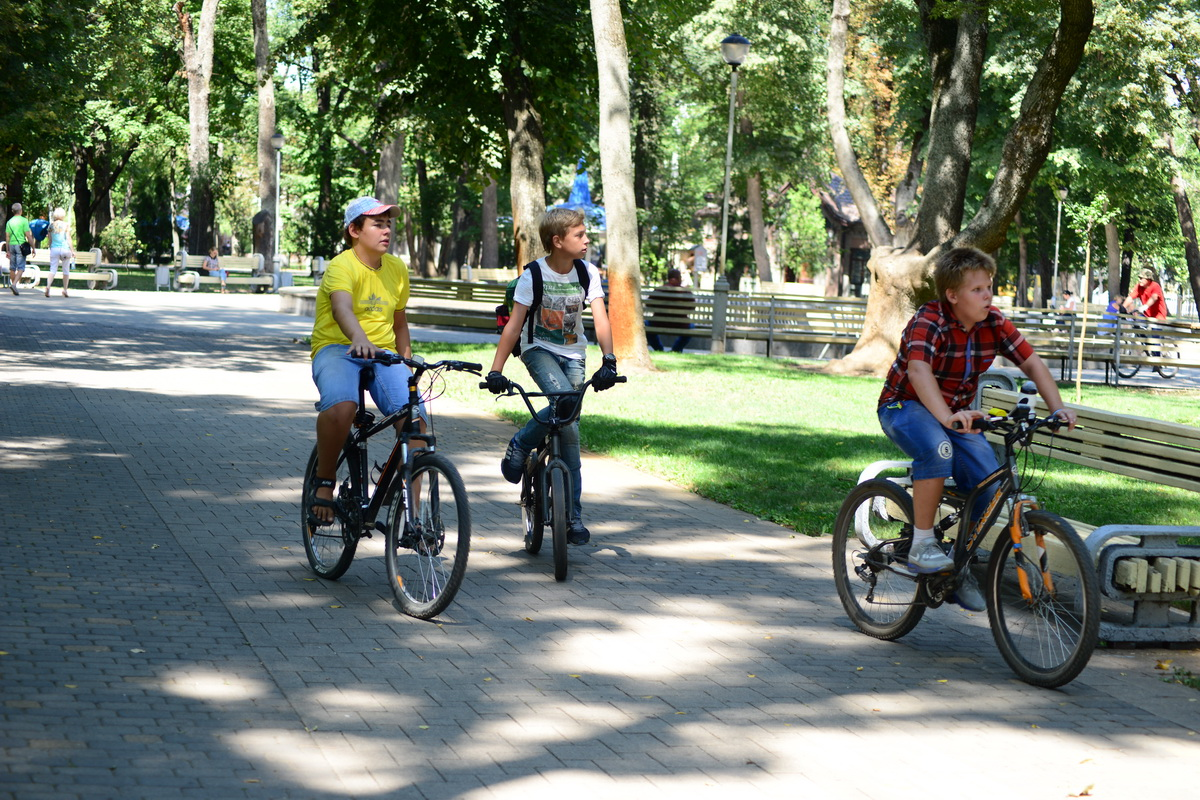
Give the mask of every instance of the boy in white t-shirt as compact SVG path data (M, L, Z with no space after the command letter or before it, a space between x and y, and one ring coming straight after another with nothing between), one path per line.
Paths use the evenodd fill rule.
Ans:
M512 314L502 333L487 384L490 391L499 395L508 389L510 383L502 374L504 364L525 331L527 314L534 301L533 269L541 272L543 290L540 306L536 310L532 342L522 342L521 360L543 392L563 391L578 388L586 381L585 360L587 342L581 317L586 306L591 308L597 340L604 354L602 366L593 376L593 387L599 391L613 386L617 375L611 331L605 307L601 276L594 264L585 264L589 278L586 292L581 284L575 263L586 258L589 243L582 211L560 208L548 211L539 227L539 235L548 255L529 264L516 285ZM577 422L562 431L563 457L572 473L573 502L568 541L579 546L590 541L590 534L582 521L579 435ZM500 471L510 483L519 483L530 451L541 443L549 429L533 418L510 440Z

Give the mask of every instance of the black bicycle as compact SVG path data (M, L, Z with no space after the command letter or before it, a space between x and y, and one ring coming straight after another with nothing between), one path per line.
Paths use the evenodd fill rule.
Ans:
M1161 377L1168 380L1174 378L1178 371L1177 365L1170 362L1180 358L1179 346L1172 340L1163 338L1148 321L1139 319L1130 321L1129 326L1122 326L1120 333L1120 342L1114 361L1114 367L1120 378L1130 379L1139 373L1143 361L1126 361L1127 356L1137 359L1161 359L1151 367Z
M1088 663L1098 638L1101 611L1097 576L1086 547L1071 525L1060 517L1040 509L1035 497L1022 492L1023 471L1018 464L1017 451L1022 450L1027 467L1034 456L1027 450L1036 432L1044 428L1055 432L1062 423L1056 417L1036 418L1031 406L1032 382L1021 387L1026 396L1009 416L995 410L975 426L1001 434L1005 456L1000 467L967 495L948 485L934 532L954 561L954 569L938 574L916 574L906 564L913 533L911 479L870 479L856 485L842 505L833 532L833 571L838 595L848 616L861 631L881 640L896 640L915 628L927 608L938 607L952 595L965 571L980 563L986 563L985 592L988 616L995 642L1006 662L1025 682L1042 687L1058 687L1074 679ZM981 547L986 535L1006 510L1008 518L989 552ZM976 523L969 522L978 503L986 504Z
M520 503L525 531L524 548L531 556L539 553L543 542L545 526L551 528L553 549L554 573L556 581L563 582L568 574L567 538L573 499L573 488L571 472L561 455L561 431L579 419L582 407L582 399L593 380L587 380L578 389L548 392L528 392L517 383L509 381L509 389L499 397L519 395L525 403L531 415L549 428L546 438L529 453L521 483ZM551 402L541 414L535 410L531 399L546 398ZM615 383L626 383L627 376L617 376ZM487 388L487 383L481 383L479 388Z
M314 446L305 474L301 510L301 527L309 565L318 576L332 580L340 578L352 563L360 539L377 531L385 535L386 567L395 600L402 612L425 620L438 615L452 602L464 577L470 546L471 520L465 486L455 466L436 451L431 417L424 433L419 429L420 381L427 375L426 406L433 397L433 389L444 370L480 374L480 364L446 360L430 364L417 357L409 358L383 353L371 360L382 365L405 363L413 372L408 382L409 396L405 407L377 421L364 403L374 364L364 367L359 380L358 405L352 429L338 459L334 493L334 522L328 525L316 524L310 511L316 494L311 484L317 469L317 452ZM368 456L368 442L374 435L396 428L398 437L384 464L372 464Z

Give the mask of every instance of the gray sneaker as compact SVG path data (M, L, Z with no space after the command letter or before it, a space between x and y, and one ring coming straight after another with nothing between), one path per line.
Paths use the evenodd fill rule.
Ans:
M958 576L956 589L950 600L967 610L975 612L982 612L986 610L986 601L969 566Z
M525 464L530 452L520 446L515 434L509 443L504 457L501 462L501 473L506 480L511 483L520 483L525 469Z
M912 545L908 555L908 565L917 572L923 574L942 572L953 569L954 561L944 553L936 540L927 540Z

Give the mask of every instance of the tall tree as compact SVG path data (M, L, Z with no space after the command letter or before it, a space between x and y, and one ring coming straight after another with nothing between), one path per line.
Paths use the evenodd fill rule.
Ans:
M210 159L210 137L209 100L212 71L215 25L219 0L203 0L198 28L193 25L192 15L184 10L182 0L178 0L174 7L182 33L182 61L188 80L189 131L188 157L189 161L190 203L189 253L205 253L212 246L214 237L215 206Z
M1007 230L1049 152L1053 125L1062 96L1080 62L1093 25L1094 10L1091 0L1060 0L1058 21L1024 89L1023 100L1010 125L997 162L989 171L994 175L974 216L962 227L987 35L985 2L950 3L943 0L920 0L918 7L928 61L930 112L925 186L917 210L916 238L908 249L896 248L894 236L863 174L845 123L845 58L850 0L834 0L829 37L828 72L828 113L833 145L839 168L864 221L873 250L868 268L873 279L863 334L851 355L830 365L832 371L882 374L894 356L902 328L918 302L931 296L931 260L943 246L973 246L991 252L1004 242Z
M278 211L275 200L280 178L276 171L276 153L270 141L276 130L276 119L274 81L274 62L271 56L269 33L267 23L267 0L251 0L258 107L257 159L259 180L258 185L259 208L264 214L263 219L270 219L270 228L259 246L269 269L273 269L275 254L274 245Z

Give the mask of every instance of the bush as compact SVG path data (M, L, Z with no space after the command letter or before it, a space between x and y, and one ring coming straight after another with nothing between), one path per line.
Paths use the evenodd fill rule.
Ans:
M129 216L120 216L113 219L104 229L99 237L100 245L106 253L107 260L114 263L126 263L144 246L135 234L135 220Z

